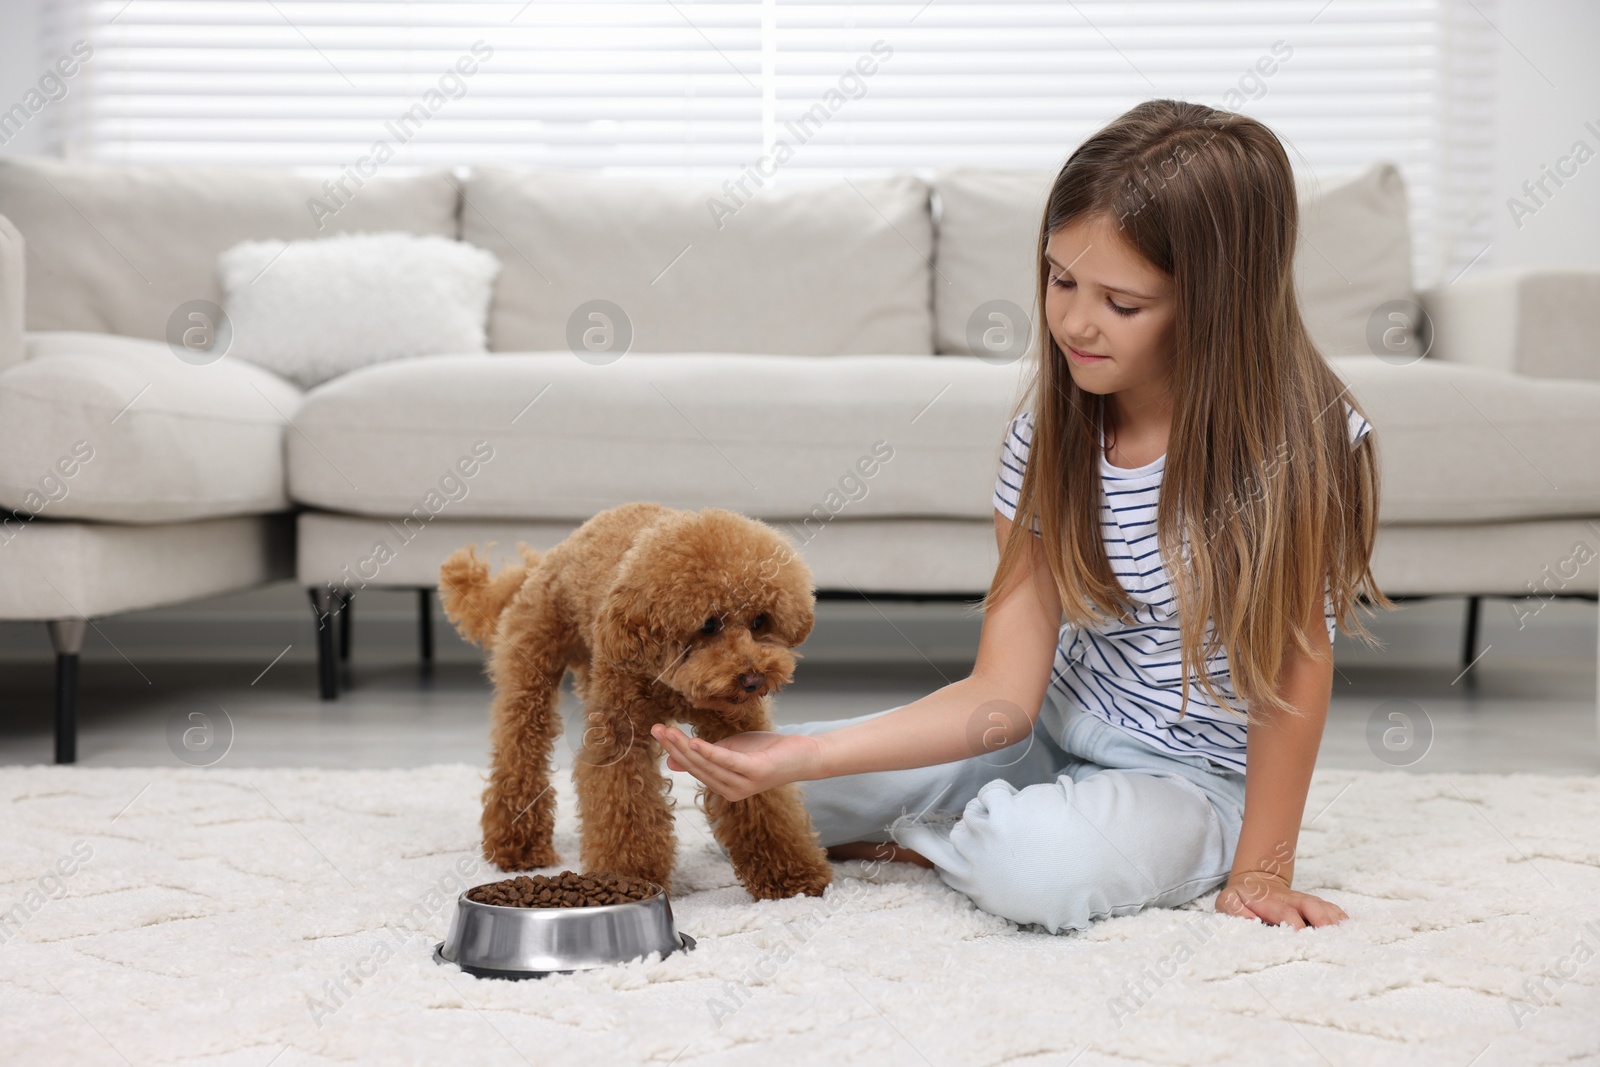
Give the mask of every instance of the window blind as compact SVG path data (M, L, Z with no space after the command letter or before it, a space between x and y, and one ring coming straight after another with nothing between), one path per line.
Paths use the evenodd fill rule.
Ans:
M1486 265L1495 9L1492 0L1235 0L1231 2L810 2L806 0L395 2L381 0L71 0L52 9L51 48L83 39L94 49L72 94L51 109L50 142L64 156L128 162L223 162L337 171L384 141L393 149L392 168L495 162L583 169L603 174L734 179L752 166L779 183L962 165L1055 168L1092 131L1140 100L1166 95L1239 111L1267 122L1284 141L1295 169L1331 175L1386 158L1401 167L1411 199L1417 282L1446 280L1470 264Z

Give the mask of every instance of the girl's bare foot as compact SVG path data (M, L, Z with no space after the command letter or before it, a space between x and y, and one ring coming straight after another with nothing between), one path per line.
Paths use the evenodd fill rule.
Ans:
M935 865L922 855L912 850L898 846L891 842L869 842L861 841L828 847L825 852L830 860L851 860L855 859L897 862L908 862L931 870Z

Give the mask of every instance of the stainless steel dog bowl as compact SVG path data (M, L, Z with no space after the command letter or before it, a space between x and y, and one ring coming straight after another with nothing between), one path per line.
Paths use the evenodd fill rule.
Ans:
M488 905L469 899L466 890L460 894L445 940L435 947L435 961L456 964L464 972L481 977L526 978L596 968L637 959L659 950L663 958L675 950L693 950L696 941L676 930L667 894L657 886L654 894L641 900L609 905L534 908Z

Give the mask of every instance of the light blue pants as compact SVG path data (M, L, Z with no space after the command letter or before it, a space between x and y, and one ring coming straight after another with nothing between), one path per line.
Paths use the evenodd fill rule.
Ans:
M1246 777L1199 756L1173 756L1077 707L1069 696L1052 686L1039 719L1030 737L992 753L927 767L847 775L798 783L823 845L892 841L929 859L944 883L969 897L978 908L1022 925L1037 924L1050 933L1083 929L1096 919L1135 913L1149 906L1176 906L1226 884L1242 824ZM826 732L897 710L893 708L854 718L778 726L780 732L810 734ZM1056 737L1045 724L1059 723Z

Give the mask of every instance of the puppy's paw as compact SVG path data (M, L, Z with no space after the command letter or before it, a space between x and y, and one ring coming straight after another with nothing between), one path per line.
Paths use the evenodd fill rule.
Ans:
M821 896L832 880L833 870L824 853L819 850L815 859L795 860L788 863L763 865L758 869L738 872L740 881L754 899L785 899L801 895Z
M561 861L559 853L550 845L537 845L529 843L510 843L494 844L484 841L483 858L504 872L521 872L558 865Z

